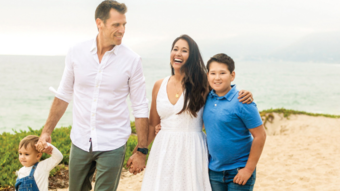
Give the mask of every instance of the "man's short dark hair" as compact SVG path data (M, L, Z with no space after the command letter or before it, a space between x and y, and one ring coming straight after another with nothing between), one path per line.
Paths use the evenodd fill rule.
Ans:
M209 73L209 69L210 65L213 61L227 65L228 69L230 72L231 74L234 71L235 67L235 65L233 59L227 55L223 53L218 53L220 54L217 54L210 58L208 62L207 61L207 66L206 66Z
M125 4L124 3L120 3L114 0L106 0L101 3L100 3L96 9L95 14L95 19L99 18L100 19L105 23L106 23L106 20L110 17L110 13L111 9L115 9L117 11L122 14L124 14L127 12L127 8Z

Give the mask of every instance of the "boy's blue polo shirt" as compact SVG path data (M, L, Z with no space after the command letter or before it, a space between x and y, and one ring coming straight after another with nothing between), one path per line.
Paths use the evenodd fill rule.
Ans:
M231 85L232 89L224 96L219 97L213 90L208 95L204 110L203 117L205 127L207 135L207 140L209 155L209 169L216 171L222 171L229 170L241 167L245 167L248 159L253 139L252 135L248 129L251 129L262 125L262 121L256 105L254 102L250 104L244 104L238 101L238 90L236 89L236 85Z

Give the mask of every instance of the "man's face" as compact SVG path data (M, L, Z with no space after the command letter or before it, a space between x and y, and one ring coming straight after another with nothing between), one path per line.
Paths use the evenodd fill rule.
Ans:
M30 146L32 145L27 145L26 149L23 145L19 150L19 160L22 165L26 167L28 167L32 166L36 163L39 162L40 158L41 158L42 154L38 152L34 149Z
M112 9L110 11L110 17L106 20L105 24L102 20L98 19L96 21L99 31L104 39L105 43L112 45L119 45L122 43L122 39L124 35L125 31L126 19L125 14L122 14L117 11L118 10Z

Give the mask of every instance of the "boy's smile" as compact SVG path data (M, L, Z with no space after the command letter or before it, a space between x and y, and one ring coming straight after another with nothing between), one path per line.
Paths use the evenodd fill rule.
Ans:
M234 70L231 74L230 72L227 65L223 63L218 63L220 62L212 61L209 67L208 78L209 85L213 88L218 96L223 96L227 94L230 91L231 87L231 83L235 78L235 74Z

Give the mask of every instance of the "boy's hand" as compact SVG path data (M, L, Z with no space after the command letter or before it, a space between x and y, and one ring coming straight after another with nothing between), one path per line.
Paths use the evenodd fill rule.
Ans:
M243 168L239 170L237 175L234 178L233 182L240 185L244 185L246 184L248 180L251 176L253 174L253 170L247 169L248 168Z

